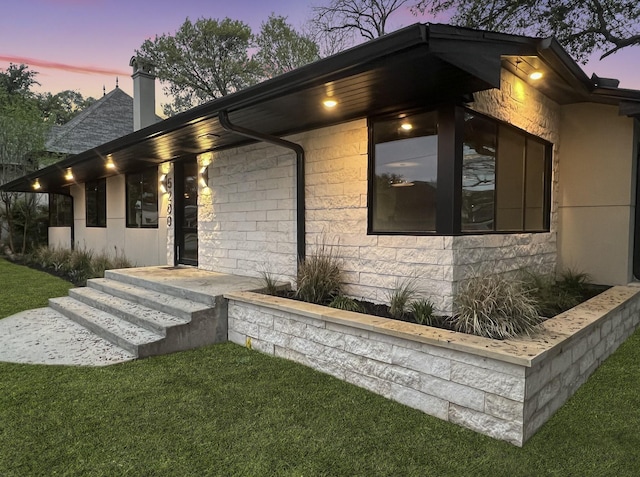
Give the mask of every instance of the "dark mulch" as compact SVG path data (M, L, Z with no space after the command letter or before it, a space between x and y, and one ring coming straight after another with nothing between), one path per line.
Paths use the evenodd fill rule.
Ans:
M390 314L388 305L374 303L367 301L355 299L353 300L363 308L363 314L366 314L384 318L395 319L400 321L419 324L416 320L413 314L409 312L405 313L401 319L395 318ZM450 316L434 316L431 326L454 331ZM293 290L279 290L277 296L298 301L302 301ZM325 306L329 306L326 302Z

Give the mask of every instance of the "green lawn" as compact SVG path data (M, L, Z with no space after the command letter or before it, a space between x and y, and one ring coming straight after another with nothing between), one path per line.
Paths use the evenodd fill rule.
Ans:
M23 266L12 263L0 258L0 318L6 317L24 310L38 308L47 306L47 300L51 297L66 296L73 284L44 272L40 272Z
M299 365L230 344L214 346L102 368L51 367L0 363L0 476L202 476L206 475L377 476L638 476L640 472L640 332L619 349L523 449L460 428ZM8 314L4 300L0 305L0 317ZM42 277L34 274L34 284Z

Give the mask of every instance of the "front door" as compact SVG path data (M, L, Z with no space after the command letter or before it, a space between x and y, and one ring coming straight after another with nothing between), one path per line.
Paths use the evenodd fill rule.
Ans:
M198 191L198 175L197 160L195 158L175 163L175 183L176 187L175 196L175 242L176 246L175 255L177 264L198 265L198 259L197 195Z

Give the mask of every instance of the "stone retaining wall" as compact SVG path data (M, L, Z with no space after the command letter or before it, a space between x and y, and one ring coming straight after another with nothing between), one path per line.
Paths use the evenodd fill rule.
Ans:
M355 313L248 292L229 294L229 341L298 362L437 417L519 446L524 444L579 387L607 356L611 354L638 326L640 319L640 288L616 287L595 298L545 323L540 334L532 339L497 341L449 331Z

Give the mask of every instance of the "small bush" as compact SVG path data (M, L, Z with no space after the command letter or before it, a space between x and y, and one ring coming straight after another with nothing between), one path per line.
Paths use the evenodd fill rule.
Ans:
M434 318L433 309L434 311L434 306L432 302L428 300L424 299L420 299L411 303L409 306L409 310L413 315L414 319L418 324L430 326L433 324Z
M583 296L588 287L588 283L590 280L590 276L586 273L580 272L570 269L566 269L559 274L559 278L557 283L560 288L568 292L577 296Z
M506 339L522 335L531 335L535 330L537 325L545 319L539 316L533 297L525 287L522 281L499 275L492 274L474 277L468 280L460 289L454 300L456 313L452 319L454 330L485 337L500 339Z
M130 261L115 248L115 258L111 258L105 253L95 255L93 251L89 250L84 247L75 249L74 250L54 247L40 247L29 254L25 255L25 261L36 265L42 268L51 270L73 282L75 285L84 285L87 279L92 278L103 277L105 270L119 268L128 268L132 266Z
M261 271L261 280L264 286L263 288L268 295L276 295L278 290L277 281L271 273L267 271Z
M569 269L560 273L560 278L557 282L553 275L546 275L534 273L529 271L525 272L524 279L525 287L529 289L531 294L535 301L539 314L546 317L552 317L569 309L581 303L588 290L588 284L589 276L584 273L579 273Z
M397 279L396 282L395 288L388 292L389 312L394 319L402 319L406 313L408 304L414 299L418 291L415 277L408 277L410 278Z
M332 301L334 297L341 295L342 291L343 274L340 262L333 252L333 248L323 243L317 247L315 251L300 262L298 267L296 296L300 299L309 303L322 304L327 304Z
M329 304L330 307L347 311L357 312L360 313L364 313L364 309L363 306L353 299L344 295L336 295L333 299Z

